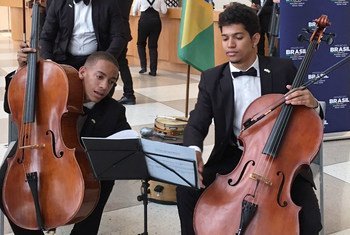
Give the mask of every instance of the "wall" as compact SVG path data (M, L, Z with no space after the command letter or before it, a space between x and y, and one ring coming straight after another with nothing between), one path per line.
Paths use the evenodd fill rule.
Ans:
M8 31L10 28L9 12L9 8L4 6L0 6L0 13L1 17L0 26L0 31Z

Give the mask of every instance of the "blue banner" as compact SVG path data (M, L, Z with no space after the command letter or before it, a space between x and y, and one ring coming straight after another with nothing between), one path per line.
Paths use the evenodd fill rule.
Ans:
M319 48L314 52L312 60L306 76L305 81L312 79L342 59L350 55L350 7L349 0L282 0L280 4L280 53L281 57L291 58L297 67L299 66L306 53L309 42L305 41L301 42L297 40L298 35L302 34L302 29L309 29L313 31L317 24L313 21L323 15L327 15L331 24L326 29L323 39L328 39L327 33L335 33L333 44L329 45L324 41L319 44ZM350 105L349 101L350 93L350 63L348 63L324 77L309 88L318 100L326 102L325 133L350 131ZM305 37L309 41L311 34Z

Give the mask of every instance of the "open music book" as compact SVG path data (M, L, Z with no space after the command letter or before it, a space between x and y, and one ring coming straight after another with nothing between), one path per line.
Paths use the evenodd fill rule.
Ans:
M84 144L95 175L99 180L136 179L142 179L162 181L167 183L192 187L199 188L198 174L195 151L190 148L182 146L149 140L140 138L137 132L132 130L126 130L114 134L106 138L82 137L83 144Z

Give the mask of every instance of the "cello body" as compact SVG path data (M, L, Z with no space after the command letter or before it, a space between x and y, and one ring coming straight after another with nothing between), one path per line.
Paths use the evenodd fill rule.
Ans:
M20 69L12 80L9 89L9 104L13 117L19 131L18 138L18 145L15 155L8 159L8 167L4 181L3 193L3 202L7 217L20 227L33 230L55 228L66 224L78 222L91 213L99 199L99 183L93 176L91 167L83 149L80 144L77 127L78 116L82 114L83 92L83 86L76 70L70 66L61 66L51 61L38 61L37 66L38 74L36 82L34 122L25 122L26 110L26 93L27 67ZM33 190L29 185L30 175L35 175L37 189ZM37 197L32 193L37 190Z
M294 109L277 155L274 160L262 153L265 144L280 112L281 107L277 109L260 121L241 133L239 138L245 148L241 160L233 171L226 175L217 175L216 179L202 194L196 205L194 217L194 226L196 234L204 235L209 234L227 235L240 234L255 235L259 234L278 235L294 235L299 234L298 217L299 207L292 202L290 191L293 180L301 168L310 164L317 153L323 137L323 128L322 121L314 110L298 105ZM278 94L263 95L253 102L247 109L243 118L243 122L254 115L262 107L266 107L283 96ZM248 210L252 208L241 205L247 202L257 205L253 216L243 211L242 207ZM249 220L244 231L240 231L242 220ZM242 216L253 217L248 219L241 219Z
M318 19L314 20L318 26L311 36L309 46L295 77L290 91L286 94L270 94L262 96L251 103L246 110L242 119L242 129L238 138L244 148L240 161L232 172L226 175L218 175L214 181L202 194L196 204L194 214L194 229L197 234L243 235L295 235L300 233L298 214L301 208L294 204L290 193L294 179L304 167L308 168L318 151L323 137L323 126L322 121L314 109L301 105L285 105L285 97L297 90L305 89L303 82L313 54L321 41L325 29L330 23L327 15L322 15Z

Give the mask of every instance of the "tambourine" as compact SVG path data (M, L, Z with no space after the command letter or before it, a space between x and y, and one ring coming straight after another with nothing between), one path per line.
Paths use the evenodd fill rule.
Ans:
M158 116L155 120L154 129L156 132L164 134L168 136L182 136L186 125L187 123L187 118L183 117L178 117L172 116L166 117L162 116Z

